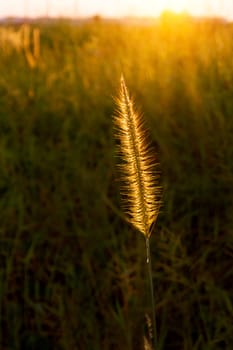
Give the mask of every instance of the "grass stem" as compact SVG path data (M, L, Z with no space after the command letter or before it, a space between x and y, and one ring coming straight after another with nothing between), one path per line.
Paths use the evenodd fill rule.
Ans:
M152 313L152 327L153 331L152 342L154 345L154 350L156 349L158 337L157 332L156 316L155 311L155 302L153 285L152 270L151 260L150 245L150 241L149 237L146 237L146 260L148 267L148 272L150 288L151 303Z

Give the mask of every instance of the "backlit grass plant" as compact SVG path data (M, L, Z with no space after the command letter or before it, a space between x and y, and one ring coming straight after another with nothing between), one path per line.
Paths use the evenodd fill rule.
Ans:
M155 347L157 342L157 336L155 310L155 305L153 287L150 247L150 237L156 220L158 215L161 202L161 189L158 183L158 173L156 169L157 162L155 154L150 144L147 131L144 125L142 115L135 110L133 102L129 95L123 76L122 75L121 82L120 94L117 100L117 104L118 108L114 118L116 136L118 147L117 151L119 158L119 169L121 184L121 192L125 211L128 221L139 231L145 236L147 261L149 276L151 297L152 309L153 328L154 334L153 336Z

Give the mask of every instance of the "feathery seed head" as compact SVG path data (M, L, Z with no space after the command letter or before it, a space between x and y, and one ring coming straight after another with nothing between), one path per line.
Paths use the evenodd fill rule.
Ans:
M118 110L114 118L116 129L116 136L119 142L118 149L118 154L121 160L119 165L121 177L122 185L121 189L125 210L131 223L148 238L150 238L152 226L158 215L160 204L160 188L157 183L158 177L155 171L156 164L154 154L148 141L147 133L144 127L144 123L141 115L135 111L133 102L129 96L128 91L123 76L121 78L121 85L119 97L117 100Z

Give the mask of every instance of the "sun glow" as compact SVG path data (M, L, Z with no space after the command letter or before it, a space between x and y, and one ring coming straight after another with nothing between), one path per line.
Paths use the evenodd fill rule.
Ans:
M167 0L163 1L157 1L157 4L154 6L157 6L161 12L165 10L169 10L178 13L188 10L187 1L183 0Z
M170 11L178 14L185 12L191 15L200 15L204 13L207 15L211 15L215 14L221 15L226 13L227 9L232 11L233 5L229 6L231 0L195 0L127 0L124 7L128 7L128 11L132 13L131 14L155 16L159 16L162 12L166 11Z

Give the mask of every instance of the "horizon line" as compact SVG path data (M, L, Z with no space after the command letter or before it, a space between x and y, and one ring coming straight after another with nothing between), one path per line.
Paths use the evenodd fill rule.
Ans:
M186 11L177 12L170 10L166 10L155 16L147 14L143 15L134 14L118 15L113 16L97 13L93 14L79 15L66 15L58 14L54 15L50 14L32 15L16 15L12 14L0 15L0 19L41 19L39 18L47 19L45 18L52 19L91 19L95 18L104 19L114 19L118 20L123 19L160 19L164 15L169 14L175 17L182 17L204 19L216 19L233 22L233 18L231 18L215 14L197 14L199 15L192 14Z

